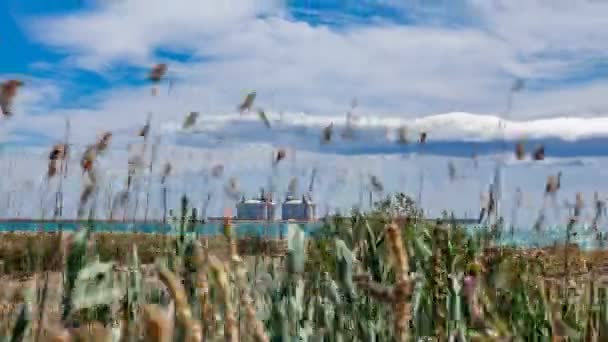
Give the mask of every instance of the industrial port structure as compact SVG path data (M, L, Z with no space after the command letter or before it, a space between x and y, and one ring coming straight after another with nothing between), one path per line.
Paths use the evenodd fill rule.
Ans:
M271 196L266 196L262 190L259 198L247 199L243 198L236 205L236 209L237 213L236 220L259 221L274 221L276 217L277 205L273 200ZM300 199L290 195L285 200L281 205L281 220L286 221L292 220L297 221L311 222L316 220L316 205L310 196L304 196Z

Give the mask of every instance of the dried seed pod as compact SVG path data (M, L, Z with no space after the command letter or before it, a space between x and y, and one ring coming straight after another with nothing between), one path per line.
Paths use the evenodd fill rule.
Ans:
M398 136L398 143L402 144L406 144L408 143L407 134L407 128L404 126L400 127L399 127L397 132Z
M239 105L238 109L241 114L245 112L246 111L250 111L256 97L256 93L255 91L248 94L243 102Z
M240 195L239 185L238 182L237 178L233 177L231 177L228 182L228 183L224 188L225 193L230 199L235 200L235 201L239 199Z
M517 160L523 160L525 157L525 149L523 143L520 142L516 144L515 151L515 155Z
M57 173L56 160L50 160L48 165L47 176L49 178L50 178L54 177Z
M245 315L247 330L253 333L253 340L257 342L268 342L269 339L265 331L264 326L260 320L258 320L255 308L249 290L247 279L247 272L241 261L237 265L236 276L238 285L241 291L241 306L245 308Z
M456 169L454 164L453 161L449 161L448 164L448 173L450 181L453 182L456 178Z
M44 333L45 337L45 341L52 342L69 342L73 341L73 337L72 336L68 330L62 327L55 327L51 328L46 328Z
M557 190L557 183L554 175L549 175L547 179L547 181L545 189L545 193L548 194L554 194Z
M408 340L408 333L409 323L411 316L410 308L411 286L409 275L409 271L407 255L402 239L400 231L397 225L393 223L386 226L386 234L392 261L393 261L393 268L395 272L395 284L393 288L395 301L393 305L393 309L395 314L394 319L394 329L396 341L404 342Z
M172 167L171 163L168 162L164 165L161 177L161 183L164 184L166 180L166 179L169 175L171 173Z
M151 124L147 123L139 130L138 136L146 138L148 134L150 129L150 125Z
M322 143L328 143L330 142L332 138L333 128L333 123L329 123L331 124L327 126L323 129L322 134Z
M165 76L168 69L167 64L162 63L154 66L149 74L148 78L153 82L158 82Z
M274 161L274 165L276 165L282 160L286 157L286 150L282 148L276 152L276 155Z
M584 208L584 202L582 193L578 192L577 192L575 196L574 211L574 217L578 219L579 218L581 217L583 206Z
M533 154L533 160L538 161L540 161L544 160L545 156L545 150L544 145L539 145L535 150Z
M65 144L57 144L55 145L54 145L49 156L49 160L61 160L65 158L65 154L66 148Z
M170 342L172 334L171 323L169 319L169 315L161 308L157 305L152 304L148 304L143 307L144 335L145 341L156 342Z
M89 145L85 151L81 160L81 166L82 168L84 173L87 173L92 171L93 170L93 166L97 155L97 149L95 145Z
M95 185L93 182L92 184L88 184L84 187L80 197L78 210L77 212L77 216L81 218L83 214L84 216L84 211L85 207L88 202L89 199L93 193L95 189Z
M371 176L370 177L370 184L374 192L382 192L384 189L383 185L377 176L373 175Z
M239 340L236 320L234 311L231 300L231 291L227 274L223 263L214 256L212 255L209 259L209 263L211 270L215 275L215 279L218 285L219 289L218 293L221 301L224 305L224 336L226 342L236 342Z
M199 116L199 113L197 112L190 112L186 118L183 124L183 129L187 129L195 125L197 120Z
M212 177L217 178L221 177L222 176L224 171L224 166L221 164L219 164L212 167L211 172Z
M103 153L107 148L111 139L112 135L113 134L109 132L105 132L98 141L96 145L97 152L99 153Z
M2 114L8 117L12 116L12 105L13 101L17 94L17 89L25 84L21 81L17 80L10 80L3 82L0 86L0 107Z
M271 125L269 120L266 114L263 109L258 109L257 113L258 113L259 118L263 121L264 125L268 128L271 128Z
M426 132L422 132L420 135L420 138L419 143L421 144L425 144L427 139L427 134Z
M186 332L186 341L193 341L191 342L199 341L202 334L200 325L193 318L188 301L188 298L182 284L173 273L161 265L158 270L160 279L168 288L175 303L176 312L178 321L183 325Z
M354 276L353 279L357 286L359 288L365 292L370 296L379 301L385 303L393 303L395 299L393 289L384 286L373 281L369 275L360 275L358 276Z
M97 342L106 342L111 340L111 330L98 322L88 323L73 330L73 334L76 340L80 341Z

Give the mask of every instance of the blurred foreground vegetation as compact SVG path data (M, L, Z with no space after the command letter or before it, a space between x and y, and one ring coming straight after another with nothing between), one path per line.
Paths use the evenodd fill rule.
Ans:
M493 242L501 227L471 235L446 220L435 225L420 223L421 214L409 198L399 193L378 203L374 212L328 219L322 231L309 240L297 225L290 225L286 242L252 239L239 242L233 238L230 222L226 222L223 237L205 240L188 231L186 216L174 228L174 236L135 234L94 234L94 227L85 227L73 234L3 234L0 243L4 289L0 333L6 341L391 341L435 340L440 341L608 341L608 292L602 278L602 252L582 254L575 246L530 250L497 247ZM14 280L16 274L30 280ZM7 297L9 286L17 284Z

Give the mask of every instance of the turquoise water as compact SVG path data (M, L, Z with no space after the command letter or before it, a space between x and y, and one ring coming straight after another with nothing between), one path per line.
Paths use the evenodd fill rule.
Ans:
M42 222L16 221L6 221L0 223L0 232L33 232L41 230L47 232L57 231L61 228L65 231L76 231L83 223L71 222ZM241 222L233 224L233 231L239 236L260 236L272 238L276 238L285 237L287 234L288 222L282 222L260 223L258 222ZM121 232L125 233L129 232L150 233L169 233L171 230L171 225L154 222L150 223L94 222L94 231L99 232ZM195 231L203 236L215 236L223 233L223 226L221 222L212 222L208 223L195 225ZM297 223L308 235L319 229L324 224L320 222L313 223Z
M508 230L504 232L498 243L504 245L524 247L540 247L558 244L564 244L566 233L564 227L548 227L539 233L532 230L515 230L512 235ZM262 223L257 222L235 222L233 230L239 237L254 236L272 238L279 238L286 237L289 222L281 222ZM152 233L168 233L171 229L170 224L154 223L147 223L95 222L93 231L102 232L129 232ZM32 232L42 230L46 232L56 231L60 229L60 223L52 222L6 221L0 223L0 232ZM594 231L584 227L578 227L573 231L572 242L577 244L584 249L605 248L598 240ZM195 225L195 231L204 236L213 236L222 234L223 230L221 221ZM297 223L304 231L307 236L311 236L323 226L322 221L312 223ZM81 224L76 222L61 222L61 228L67 231L75 231ZM483 228L473 225L466 228L473 233Z

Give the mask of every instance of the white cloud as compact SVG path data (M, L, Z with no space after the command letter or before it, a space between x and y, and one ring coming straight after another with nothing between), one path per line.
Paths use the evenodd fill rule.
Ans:
M605 18L599 14L608 5L576 2L577 6L544 5L541 1L521 1L509 2L468 0L458 12L465 16L478 16L474 22L482 25L456 28L434 25L409 26L383 23L371 26L360 26L338 31L288 19L284 5L278 1L215 1L181 0L169 6L160 1L133 0L109 3L88 12L33 20L34 35L45 43L70 52L69 60L79 67L111 75L115 65L148 66L155 62L155 51L160 48L190 53L195 59L188 62L170 61L170 76L176 80L170 96L163 87L160 97L151 100L148 87L120 87L94 94L99 101L92 109L71 108L49 111L49 116L14 120L20 124L58 138L62 136L64 115L72 117L75 139L84 143L92 140L102 129L129 132L144 122L148 112L153 112L157 121L181 121L186 112L232 113L240 100L253 88L258 92L258 104L265 108L293 112L304 111L312 115L339 116L346 111L351 98L357 95L360 105L357 110L360 115L405 118L455 111L494 114L502 112L506 104L507 91L515 74L529 78L557 78L587 62L589 56L603 55L608 35L600 29ZM513 119L541 117L559 114L605 114L608 102L603 94L608 85L604 80L581 85L536 91L526 91L516 96ZM22 103L23 111L29 113L34 105L44 108L47 98Z
M203 44L207 35L220 34L231 27L260 14L273 13L279 8L276 0L213 1L181 0L170 4L160 0L130 0L124 1L108 2L85 13L72 14L55 18L49 18L36 21L33 31L43 41L76 53L74 61L82 67L96 69L107 67L112 62L128 62L147 63L153 56L153 49L167 45L181 49L191 49L191 44L183 44L192 40Z

